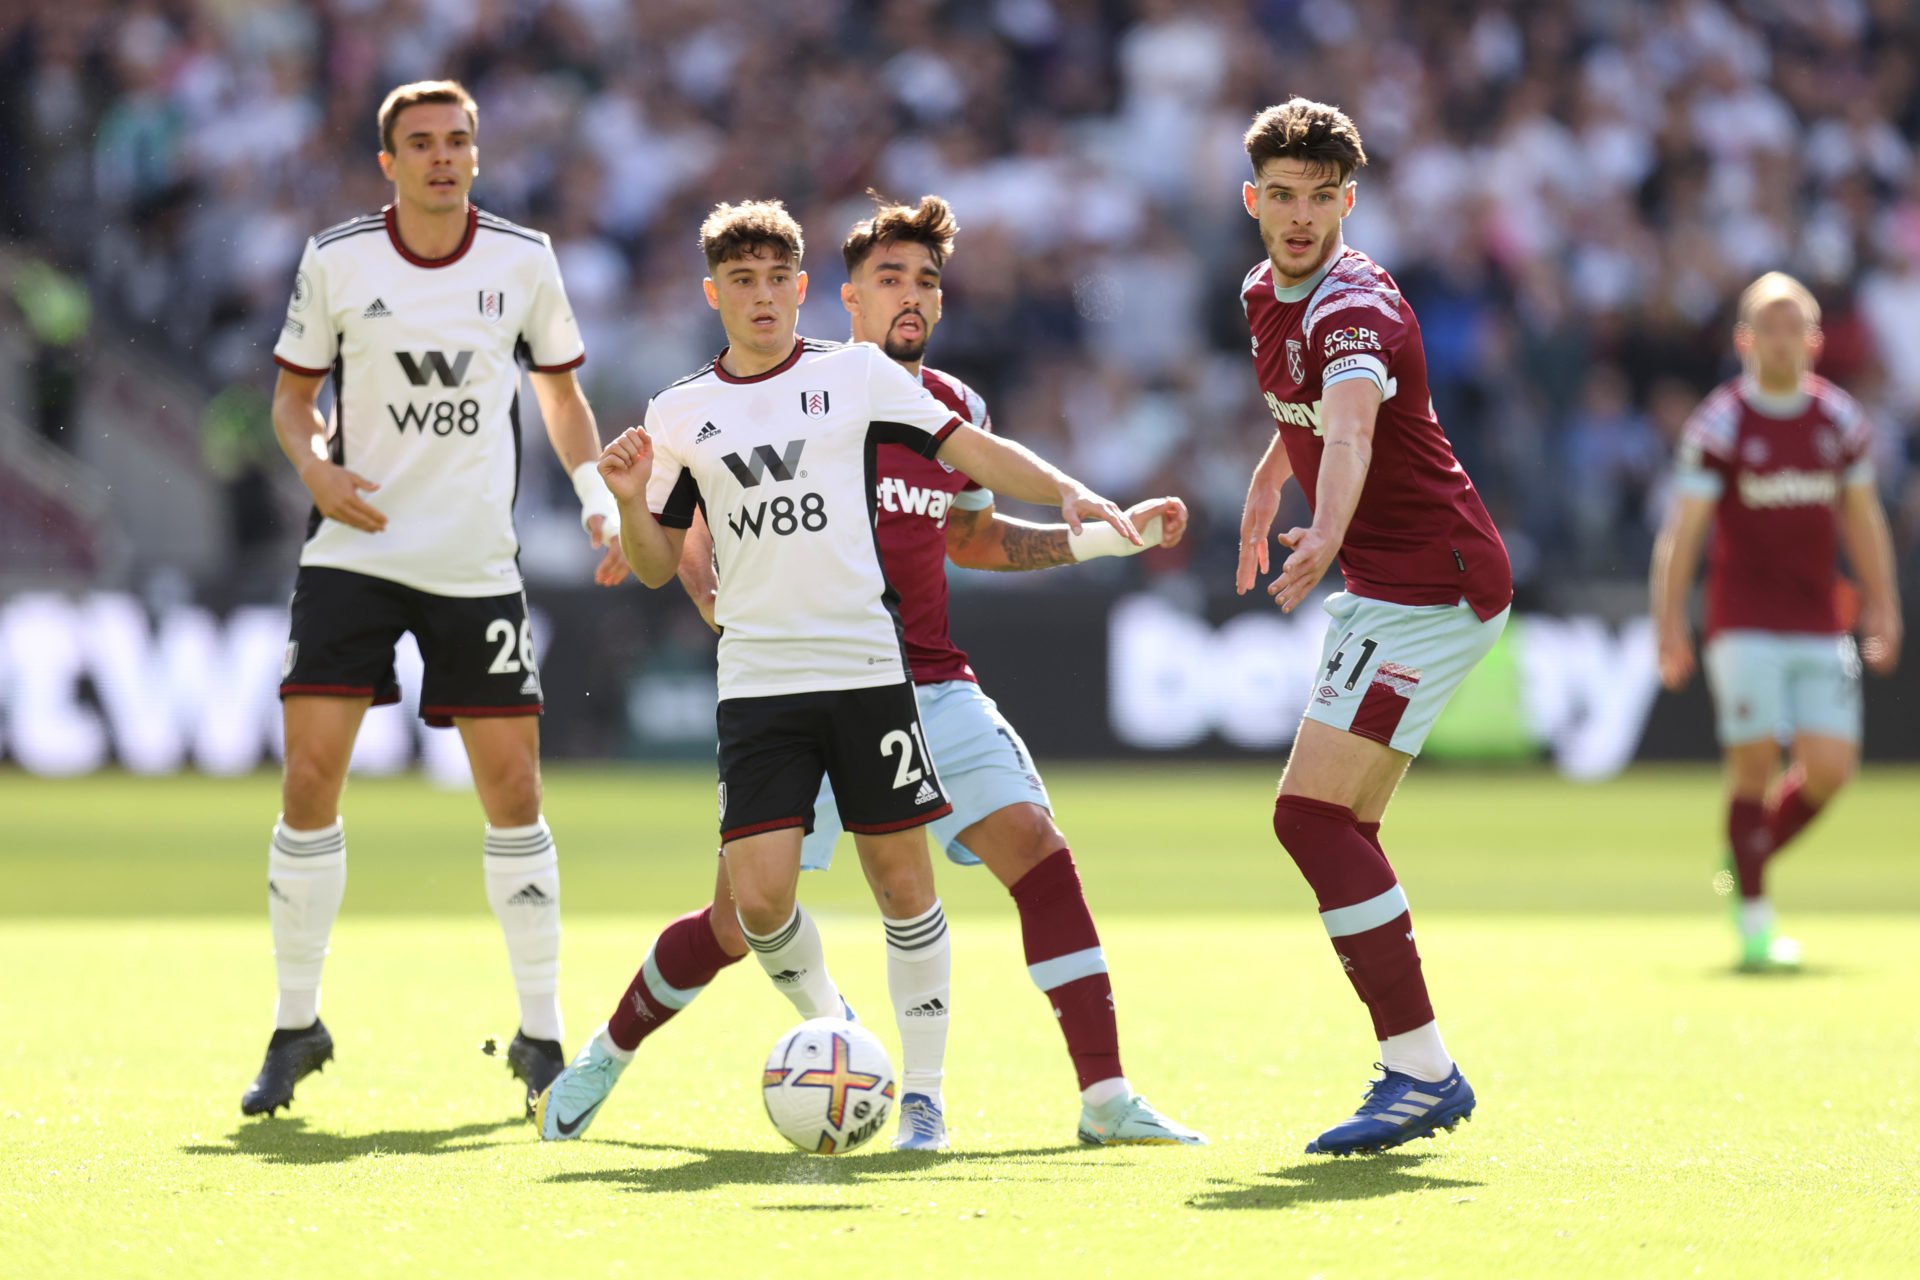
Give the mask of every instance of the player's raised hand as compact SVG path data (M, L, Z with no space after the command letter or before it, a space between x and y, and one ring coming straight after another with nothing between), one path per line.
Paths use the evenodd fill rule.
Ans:
M1279 508L1281 489L1261 484L1258 475L1250 486L1241 522L1238 560L1235 583L1237 594L1244 595L1255 586L1258 575L1270 571L1268 536Z
M1695 652L1690 629L1685 620L1677 620L1660 627L1657 641L1657 664L1663 687L1676 692L1684 688L1693 675L1696 663Z
M362 499L358 494L376 492L381 485L330 461L316 458L301 470L300 477L311 493L315 506L323 516L364 532L375 533L383 531L387 523L386 515Z
M1111 501L1091 492L1075 482L1069 482L1060 488L1060 509L1072 535L1079 535L1087 519L1099 520L1110 525L1135 546L1143 546L1144 542L1128 515Z
M644 497L651 474L654 452L651 439L644 427L634 426L616 437L604 448L597 469L617 501L626 502Z
M588 518L587 525L591 543L594 548L603 550L603 554L594 571L594 582L605 587L616 586L624 582L631 572L617 533L609 537L605 530L606 516L594 515Z
M1304 601L1332 565L1338 553L1338 543L1318 529L1296 527L1278 536L1277 541L1291 550L1279 576L1268 588L1268 593L1284 611L1290 613Z
M1861 656L1867 668L1875 674L1883 676L1891 674L1897 668L1903 637L1903 623L1898 608L1881 601L1864 606L1860 618Z

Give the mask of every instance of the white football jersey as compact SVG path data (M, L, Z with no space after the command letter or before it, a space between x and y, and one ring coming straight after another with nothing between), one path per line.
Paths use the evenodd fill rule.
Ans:
M311 377L331 373L335 400L329 438L332 459L381 486L362 497L389 517L385 531L371 535L313 513L300 564L356 571L436 594L461 597L505 596L521 589L512 512L519 472L519 359L538 372L560 372L580 365L586 356L547 236L470 207L466 236L452 255L434 262L418 258L402 246L391 207L320 232L305 247L274 358L282 367Z
M719 577L715 620L724 628L718 654L718 689L721 699L871 687L905 682L909 677L893 593L883 573L875 535L876 446L897 442L931 458L962 420L875 346L800 339L788 360L759 376L735 379L716 361L658 394L647 409L646 426L656 449L647 502L663 526L685 529L701 507L712 531Z

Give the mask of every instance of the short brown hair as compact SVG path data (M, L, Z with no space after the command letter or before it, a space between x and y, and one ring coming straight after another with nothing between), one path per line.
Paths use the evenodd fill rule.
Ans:
M1337 107L1295 96L1286 102L1266 108L1255 117L1243 140L1256 177L1269 159L1294 159L1333 171L1342 186L1368 162L1360 136L1352 120Z
M1784 272L1773 271L1760 276L1741 293L1737 309L1736 324L1750 326L1761 310L1777 302L1785 301L1796 304L1808 326L1819 326L1821 319L1821 308L1813 293L1798 279Z
M870 188L867 194L877 203L873 215L855 224L843 243L843 258L850 277L873 251L881 245L898 242L917 243L927 248L936 268L943 268L953 249L959 226L950 205L943 197L932 194L923 195L916 206L891 203Z
M451 80L433 80L415 82L398 86L387 95L376 116L383 150L394 155L393 131L395 119L402 110L412 105L446 103L462 107L468 116L470 129L477 135L477 104L470 93L459 82Z
M724 262L769 251L777 258L784 257L797 267L804 255L804 237L800 225L779 199L717 204L702 223L699 231L700 244L710 271Z

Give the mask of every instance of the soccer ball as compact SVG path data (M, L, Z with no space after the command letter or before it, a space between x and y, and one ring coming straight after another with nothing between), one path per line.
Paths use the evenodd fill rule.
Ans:
M890 1115L895 1094L895 1076L883 1045L863 1027L836 1017L805 1021L780 1038L767 1059L763 1079L763 1100L774 1127L800 1150L823 1155L844 1154L862 1145L881 1129Z

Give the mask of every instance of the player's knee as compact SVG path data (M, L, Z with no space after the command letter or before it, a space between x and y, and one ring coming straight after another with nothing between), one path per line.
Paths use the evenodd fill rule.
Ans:
M1802 761L1804 780L1802 784L1803 792L1808 800L1816 804L1824 803L1842 789L1851 779L1857 767L1857 758L1853 752L1834 751L1821 753Z
M489 820L500 826L521 826L534 824L541 817L542 787L537 765L516 764L497 770L485 783L485 806L489 814Z
M736 882L734 889L737 923L745 932L764 937L772 934L792 919L795 903L790 895L784 896L775 891L754 885L744 885Z
M1053 854L1067 847L1066 838L1054 822L1050 812L1039 804L1023 803L1001 810L981 824L962 833L960 842L990 867L1003 884L1010 888Z
M869 871L869 882L877 904L887 917L897 919L907 918L921 914L932 906L937 896L929 867L906 859L890 859L871 864Z
M330 823L335 816L341 791L344 785L344 773L334 762L321 754L289 744L283 771L283 809L288 825L296 829L313 829Z

